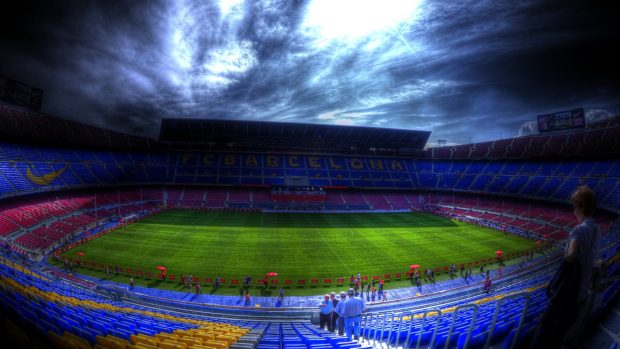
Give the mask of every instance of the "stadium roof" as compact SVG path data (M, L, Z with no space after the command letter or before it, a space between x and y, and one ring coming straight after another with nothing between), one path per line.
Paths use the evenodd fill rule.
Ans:
M419 131L383 128L293 123L222 120L170 119L162 119L159 141L165 142L176 142L183 143L187 142L208 144L215 148L231 148L241 150L263 149L261 150L324 151L354 153L411 154L422 150L430 135L431 131Z

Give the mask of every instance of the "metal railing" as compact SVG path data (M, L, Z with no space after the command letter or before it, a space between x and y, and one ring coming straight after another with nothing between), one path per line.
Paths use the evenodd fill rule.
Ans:
M521 314L519 323L516 330L516 333L511 344L510 348L513 349L524 323L526 313L529 307L531 294L527 292L522 292L508 296L501 299L496 306L494 316L484 348L485 349L489 348L492 340L492 336L494 331L502 304L511 299L517 299L523 297L525 298L525 304L523 310Z
M374 347L417 349L424 347L435 348L440 333L444 334L440 327L442 318L447 313L439 309L429 309L421 311L408 311L396 312L392 311L369 313L362 314L360 337L362 341ZM486 338L484 344L485 349L489 348L494 339L493 337L502 306L510 300L525 299L518 324L512 330L516 332L509 347L513 349L525 324L526 314L530 306L531 292L520 292L503 297L496 303L493 318L490 325L478 329L479 333L486 333ZM458 329L456 324L460 313L467 310L472 310L466 332L460 333L466 335L463 348L468 348L476 327L478 316L479 307L475 302L456 306L452 311L452 319L443 348L450 348L452 337ZM432 316L434 320L434 326L427 327L427 323ZM405 342L401 344L405 328L406 336ZM423 347L423 342L429 343Z

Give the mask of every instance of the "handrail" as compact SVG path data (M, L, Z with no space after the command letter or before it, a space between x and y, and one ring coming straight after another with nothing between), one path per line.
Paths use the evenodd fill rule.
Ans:
M467 334L467 336L464 347L467 348L471 334L473 330L477 315L478 311L478 304L466 304L457 306L453 314L451 325L447 337L444 347L444 349L448 349L451 338L459 311L463 309L473 308L474 312L472 317L470 321L470 325ZM435 338L433 340L431 347L433 347Z
M527 310L529 306L531 294L527 292L519 292L521 293L514 294L503 298L497 303L492 323L490 327L486 342L485 341L484 349L488 349L491 343L493 333L495 329L501 306L508 300L520 298L524 297L526 302L523 309L521 316L517 333L519 332L526 314ZM514 345L514 340L511 346L511 349Z
M390 326L387 338L387 347L388 349L390 348L391 336L393 331L394 325L393 326L396 313L392 313L392 316L390 322ZM402 323L402 317L399 317L399 323Z
M432 338L430 348L434 347L435 338L437 334L439 327L440 322L442 315L442 313L440 309L435 309L437 310L429 310L424 312L420 329L417 342L416 349L419 349L421 344L422 337L424 330L424 326L426 322L426 318L428 314L433 313L437 313L437 317L435 327ZM408 341L409 343L408 339L407 342L406 346L408 347ZM413 315L412 318L413 320ZM408 337L409 339L409 334Z
M399 325L396 337L395 348L398 348L400 343L400 336L402 328L403 321L403 317L405 314L406 313L402 313L400 316L399 321ZM409 315L411 320L413 319L413 315L411 312ZM409 328L408 332L412 329L410 328ZM390 339L390 337L388 337L388 342ZM388 343L388 348L389 346L389 341Z

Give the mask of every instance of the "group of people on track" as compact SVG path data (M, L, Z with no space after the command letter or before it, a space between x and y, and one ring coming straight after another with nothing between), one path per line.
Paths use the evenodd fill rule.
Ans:
M350 342L351 339L358 340L360 328L361 314L367 310L365 301L356 293L354 288L350 288L347 292L340 292L338 299L334 292L324 295L324 299L319 306L319 324L320 328L324 328L331 332L337 332L341 336L345 335Z

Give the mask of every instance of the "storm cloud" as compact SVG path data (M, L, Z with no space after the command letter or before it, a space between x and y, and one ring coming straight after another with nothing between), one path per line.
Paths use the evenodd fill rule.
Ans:
M620 104L619 77L617 70L620 15L611 3L584 1L503 1L329 0L295 1L273 0L165 1L21 1L18 8L2 6L0 73L45 90L42 111L66 118L121 131L156 137L161 118L235 119L372 126L432 131L431 140L444 139L455 144L516 136L522 125L539 114L572 108Z

